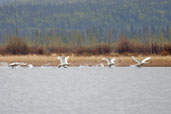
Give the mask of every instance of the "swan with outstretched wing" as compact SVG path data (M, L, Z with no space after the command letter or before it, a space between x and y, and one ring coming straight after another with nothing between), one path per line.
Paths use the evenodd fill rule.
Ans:
M69 63L68 62L69 56L65 57L63 56L59 56L57 57L60 61L60 65L59 63L58 68L62 67L67 68L67 67Z
M106 61L108 66L111 67L116 64L116 58L111 58L113 59L107 58L103 58L101 59ZM119 60L119 62L120 62L120 61Z
M17 62L12 62L14 63L10 63L9 66L13 68L15 67L22 66L27 66L27 63Z
M151 62L145 62L151 59L151 57L148 57L144 59L141 61L137 59L133 56L132 55L132 59L136 62L138 63L134 65L140 68L142 65L150 63Z

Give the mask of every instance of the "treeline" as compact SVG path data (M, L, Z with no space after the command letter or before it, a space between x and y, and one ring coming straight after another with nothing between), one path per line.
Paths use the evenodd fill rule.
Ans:
M29 36L23 37L19 36L17 28L14 35L6 35L5 40L4 42L1 42L0 49L0 54L41 54L62 53L73 53L79 55L92 55L107 54L116 53L125 54L129 53L146 54L158 54L167 55L171 54L171 30L170 28L164 29L157 35L150 32L148 33L140 33L131 37L129 37L125 35L115 36L114 31L109 31L104 34L103 34L98 30L93 29L85 31L82 32L78 30L72 31L64 31L59 33L54 30L49 32L41 32L37 30L35 31L33 36Z

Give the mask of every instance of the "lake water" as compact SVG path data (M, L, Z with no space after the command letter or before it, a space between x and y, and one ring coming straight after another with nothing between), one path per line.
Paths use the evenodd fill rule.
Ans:
M15 69L7 68L0 68L0 114L171 114L171 67L145 67L141 68L121 67L108 68L96 67L89 68L87 67L80 68L78 67L63 68L59 69L54 67L47 68L19 68Z

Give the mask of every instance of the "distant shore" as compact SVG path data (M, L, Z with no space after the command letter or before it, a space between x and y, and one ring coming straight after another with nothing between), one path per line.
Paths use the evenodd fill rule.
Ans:
M25 62L31 64L33 64L35 66L56 66L59 64L59 60L56 57L60 55L53 54L49 56L43 55L6 55L4 56L0 55L0 62L5 62L9 63L16 62ZM104 57L108 57L112 58L116 56L101 56L103 55L97 56L80 56L70 55L69 62L70 64L71 62L70 66L74 66L87 65L91 66L98 65L102 63L105 65L106 65L106 62L101 60ZM166 56L152 55L151 58L150 62L153 62L145 65L143 66L154 66L171 67L171 56ZM120 56L116 57L116 59L121 62L115 66L128 66L136 64L137 63L132 60L131 56ZM141 60L148 56L137 56L135 57Z

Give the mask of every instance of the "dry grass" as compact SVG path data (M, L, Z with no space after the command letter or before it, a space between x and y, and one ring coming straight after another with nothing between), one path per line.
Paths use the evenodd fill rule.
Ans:
M36 66L46 65L53 66L57 66L59 63L59 59L58 61L56 57L59 55L53 54L49 56L43 55L20 55L22 56L16 55L12 55L0 56L0 62L9 62L7 63L16 62L26 62L32 64ZM80 56L70 55L69 61L71 64L71 66L88 65L96 65L101 63L105 64L105 61L102 61L102 58L105 57L101 55L99 56ZM150 61L153 62L144 66L171 66L171 56L164 56L152 55ZM111 57L116 57L118 61L119 60L122 62L117 66L128 66L136 63L132 60L131 55L127 56L120 55L116 54L113 54L107 57L113 58ZM138 55L137 58L141 60L148 56L144 56ZM119 57L117 57L113 55L117 55Z

